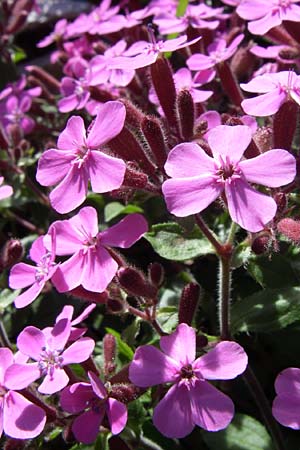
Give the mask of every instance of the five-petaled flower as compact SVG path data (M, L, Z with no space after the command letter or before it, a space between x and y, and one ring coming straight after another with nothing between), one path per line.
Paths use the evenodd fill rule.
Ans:
M72 426L72 430L77 440L86 444L93 443L99 432L99 428L106 413L111 427L112 434L119 434L124 428L127 421L127 410L125 404L109 396L106 387L98 377L92 372L88 372L88 375L90 383L83 382L77 383L67 387L62 391L60 399L62 408L66 411L74 414L85 411L74 419Z
M279 423L287 427L294 429L300 429L300 368L287 368L278 375L275 382L276 397L273 402L272 411L274 416Z
M287 151L280 149L274 149L250 159L241 159L251 140L252 130L247 126L240 125L234 126L221 125L214 128L207 133L207 137L213 156L211 158L201 147L193 143L185 143L177 145L169 154L165 167L166 173L172 178L164 182L162 187L168 210L176 216L183 217L200 212L220 196L225 191L229 213L233 221L248 231L255 232L262 230L267 223L275 216L277 208L274 199L252 188L248 182L261 184L270 187L278 187L292 182L296 174L296 162L294 157Z
M234 405L230 398L218 390L205 380L232 379L243 373L247 365L248 359L246 354L241 346L234 342L224 341L219 343L208 353L196 359L196 334L193 328L183 323L171 335L162 337L160 341L161 351L150 345L145 345L138 348L129 369L129 379L139 387L148 387L164 383L173 383L172 387L154 409L153 420L155 426L165 436L175 438L181 438L191 433L195 424L209 431L217 431L228 426L233 417L234 411Z

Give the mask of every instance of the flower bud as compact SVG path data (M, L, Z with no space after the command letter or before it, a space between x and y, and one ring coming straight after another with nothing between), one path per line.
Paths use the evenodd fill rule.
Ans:
M88 291L80 285L80 286L77 287L67 292L67 294L75 297L95 303L105 304L107 300L108 296L107 290L101 293Z
M300 243L300 221L297 221L291 218L283 218L277 225L277 230L286 237L290 240L296 243Z
M164 270L163 266L159 263L157 262L153 262L155 263L151 263L148 267L148 277L151 283L158 288L163 284L164 280Z
M56 92L60 92L60 85L59 81L50 74L47 72L42 68L34 65L31 65L26 67L26 71L30 73L31 75L40 80L43 84L47 86L47 88L51 90L50 91L54 90Z
M117 274L120 285L130 294L147 298L155 298L157 294L157 288L148 281L142 273L136 269L132 267L123 267L125 268L120 268Z
M116 340L114 336L110 334L106 334L103 339L104 361L104 370L105 376L108 376L115 372L116 366L115 362L114 362L116 354Z
M20 261L23 255L23 247L21 241L17 239L9 239L4 245L1 251L0 258L0 270L2 270L10 267Z
M125 174L124 178L123 183L124 186L137 189L141 189L145 188L148 182L148 177L146 174L139 170L135 170L129 166L131 165L129 163L128 165Z
M183 89L179 91L176 100L176 105L179 123L181 137L185 140L189 141L192 140L194 131L195 109L193 99L190 93L187 89Z
M293 139L297 124L297 118L298 106L295 101L291 100L286 100L280 107L278 111L275 115L273 121L273 144L274 148L280 148L290 150L292 145Z
M259 255L263 254L267 252L270 241L270 239L271 239L269 234L263 234L261 235L256 237L253 241L251 245L251 248L253 252L257 255Z
M254 135L254 140L259 149L261 153L263 153L273 148L273 131L271 127L266 126L264 127L258 128Z
M112 384L111 387L110 392L110 396L126 404L137 399L141 392L141 388L136 387L136 386L131 383L127 382L129 383L120 383Z
M197 307L200 296L200 286L195 283L188 283L184 288L182 292L181 297L179 304L179 309L178 313L179 323L185 323L191 325L193 318L195 312Z
M141 128L146 138L153 155L158 166L158 167L163 168L167 158L167 152L166 145L161 123L157 118L153 117L145 117L141 124Z

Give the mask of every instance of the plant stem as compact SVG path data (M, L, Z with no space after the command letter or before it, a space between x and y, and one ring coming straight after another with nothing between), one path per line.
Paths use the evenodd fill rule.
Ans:
M6 347L12 349L12 347L9 339L5 328L2 320L0 320L0 344L2 347Z
M219 285L219 316L220 332L220 336L222 340L228 340L231 338L230 327L230 302L231 280L231 256L225 257L220 256L219 261L219 278L220 276Z
M273 440L274 445L276 450L284 450L286 449L281 431L276 421L273 416L269 403L261 386L250 366L248 365L247 369L242 376L244 381L253 397L268 429Z
M200 214L196 214L195 216L196 222L198 226L202 232L210 242L212 244L216 251L219 255L223 253L223 246L217 239L213 233L208 227L202 218Z

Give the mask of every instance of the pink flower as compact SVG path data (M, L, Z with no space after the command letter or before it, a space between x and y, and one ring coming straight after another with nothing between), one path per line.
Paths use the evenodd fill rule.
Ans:
M110 247L115 247L127 248L133 245L147 230L147 223L141 214L130 214L117 224L103 231L98 232L98 226L97 213L95 209L91 207L85 207L80 210L78 214L68 220L54 222L50 227L49 232L54 228L56 232L56 237L57 241L56 250L56 255L73 255L68 260L62 263L52 280L59 292L69 291L81 285L89 291L96 292L103 292L106 288L114 276L118 268L118 264L109 252Z
M153 31L150 29L149 33L151 38L151 42L143 41L137 41L123 54L127 56L116 57L112 62L110 68L117 68L127 70L145 67L155 63L160 53L168 52L172 52L191 45L198 41L202 38L200 37L187 42L187 36L185 35L164 41L162 40L156 41Z
M187 61L187 65L190 70L203 70L213 68L217 64L230 58L233 56L244 37L244 35L240 34L227 46L226 39L217 39L211 44L207 48L208 55L197 53L192 55Z
M11 186L7 185L3 185L3 186L0 186L0 200L6 199L7 198L13 195L13 190ZM4 180L4 178L0 176L0 185L2 185L2 184Z
M200 212L204 209L225 191L229 213L233 221L249 231L254 232L260 231L274 217L277 208L275 202L272 198L253 189L248 183L257 183L270 187L278 187L290 183L294 179L296 172L295 158L287 151L279 149L271 150L254 158L241 160L243 154L251 141L252 130L247 126L242 125L234 126L219 125L208 132L207 139L212 151L213 157L209 156L201 147L193 143L185 143L177 145L169 154L165 167L166 173L173 178L164 182L162 188L169 211L179 217L183 217Z
M165 383L173 383L172 387L154 409L153 422L160 432L168 437L181 438L191 433L195 424L209 431L217 431L228 426L234 414L234 406L230 398L219 391L205 380L225 380L235 378L245 370L248 360L247 356L241 346L234 342L224 341L219 343L207 354L196 359L196 334L194 329L183 323L178 326L176 331L170 335L162 337L160 341L161 351L153 346L146 345L138 348L129 369L129 379L138 386L147 387Z
M243 90L250 92L262 94L254 98L243 100L241 104L242 107L247 114L258 116L268 116L276 113L284 102L290 99L294 100L300 106L300 77L291 71L281 71L283 72L265 74L252 79L248 84L240 83Z
M6 348L0 348L0 439L4 431L7 436L18 439L30 439L39 435L42 431L46 422L46 415L43 409L35 405L29 401L22 395L14 390L11 390L10 385L9 369L14 363L14 357L10 349ZM16 383L14 388L17 390L23 388Z
M111 429L112 434L119 434L124 428L127 421L127 410L125 405L119 401L110 397L103 383L94 373L88 372L90 383L83 383L85 382L76 383L64 389L61 394L61 405L64 410L71 413L76 414L82 411L86 411L75 419L72 426L72 430L76 439L81 442L88 444L94 442L99 432L99 428L103 420L105 414L107 414Z
M87 137L83 119L78 116L74 116L69 119L66 127L58 138L58 148L45 151L39 161L36 178L39 183L45 186L59 185L50 193L50 200L53 207L60 213L68 213L83 203L87 194L89 179L93 192L102 193L111 191L120 187L124 178L126 166L122 160L106 154L100 151L101 147L120 132L124 124L126 111L124 105L117 101L100 104L96 118L89 130Z
M251 33L261 35L267 33L270 29L279 25L285 20L299 22L300 20L300 6L298 6L294 3L299 3L299 0L242 0L236 10L237 14L244 19L249 20L248 28Z
M33 302L41 292L47 281L51 279L57 268L57 266L54 261L55 257L55 237L53 232L50 236L50 250L48 251L45 247L43 241L43 236L40 236L32 245L30 251L30 259L37 264L35 266L23 263L18 263L11 268L9 279L9 286L13 289L22 289L31 286L21 294L16 297L14 301L16 308L22 308Z
M56 24L55 23L54 31L47 36L42 39L37 45L37 47L42 48L52 44L53 43L63 38L66 33L68 23L66 19L60 19L62 20L58 20Z
M275 388L277 396L274 400L272 410L274 416L279 423L287 427L294 429L300 429L300 369L296 368L287 368L279 374L275 382Z
M65 317L57 321L54 327L41 330L32 326L26 327L19 335L17 341L17 346L21 353L37 362L26 364L12 364L8 370L9 380L9 387L13 389L17 386L20 389L27 387L28 385L42 376L44 376L44 380L39 387L38 391L44 394L52 394L61 390L68 384L69 378L63 367L73 363L79 363L87 360L93 351L95 343L92 339L85 337L79 339L66 348L68 342L71 334L71 321Z

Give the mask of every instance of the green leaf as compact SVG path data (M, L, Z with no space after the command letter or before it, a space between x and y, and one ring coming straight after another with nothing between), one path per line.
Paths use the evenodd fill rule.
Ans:
M178 308L174 306L165 306L167 307L160 308L160 309L157 314L157 319L159 323L163 329L165 333L171 333L175 329L178 324Z
M16 64L21 61L25 59L27 55L26 54L22 48L15 46L14 46L11 53L12 61Z
M179 17L183 16L185 13L186 9L188 5L188 0L179 0L176 12L176 16Z
M124 342L121 337L120 333L111 328L105 328L106 332L113 335L116 339L118 348L118 353L126 358L126 360L130 361L133 359L134 353L134 352L129 345Z
M188 233L175 222L168 222L170 223L165 223L153 225L150 232L146 233L144 236L159 255L167 259L177 261L184 261L189 259L193 259L199 256L214 253L214 250L212 246L206 238L202 236L200 232L195 231L192 233Z
M218 449L223 450L274 450L271 439L264 426L260 422L249 416L237 413L232 423L224 430L212 433L203 430L202 434L203 438L209 449L214 450Z
M233 305L231 312L231 324L233 332L262 332L267 333L281 329L294 322L300 319L300 287L291 287L283 289L266 289L243 299Z
M232 260L231 265L233 269L238 268L245 265L248 261L252 254L251 247L247 244L243 242L242 241L235 249Z
M283 287L287 287L293 285L299 285L299 281L292 267L290 262L287 258L282 255L278 254L273 254L271 259L264 256L254 257L249 260L247 266L247 270L254 279L263 287L278 288Z
M129 204L125 206L119 202L111 202L106 205L104 209L104 216L105 222L108 222L120 215L123 214L139 213L143 213L143 209L136 205L130 204Z
M15 299L19 294L22 291L20 290L16 290L12 291L9 289L3 289L0 293L0 314L4 314L3 313L7 307L8 306L13 303Z

